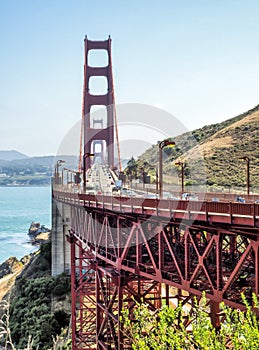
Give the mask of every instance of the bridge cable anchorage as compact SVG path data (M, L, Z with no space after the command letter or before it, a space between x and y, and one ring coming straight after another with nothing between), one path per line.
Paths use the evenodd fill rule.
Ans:
M116 109L115 96L114 89L113 74L112 57L110 57L111 72L112 78L112 95L114 107L114 115L115 123L116 139L117 147L118 157L119 171L122 172L123 168L122 170L121 158L120 149L119 138L118 127L117 116Z

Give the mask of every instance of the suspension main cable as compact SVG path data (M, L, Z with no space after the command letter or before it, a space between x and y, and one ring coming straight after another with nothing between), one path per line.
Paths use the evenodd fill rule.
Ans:
M122 166L121 162L120 147L119 141L118 124L117 119L116 106L114 90L113 74L112 63L112 58L110 57L111 72L112 80L112 94L114 110L115 128L116 135L116 139L117 147L118 157L119 171L122 172Z
M84 129L85 111L85 105L84 101L85 97L85 89L86 83L85 85L86 73L86 65L84 65L84 77L83 90L82 107L82 115L81 122L80 139L79 154L78 171L79 172L80 172L84 169L82 169L83 165L83 141Z

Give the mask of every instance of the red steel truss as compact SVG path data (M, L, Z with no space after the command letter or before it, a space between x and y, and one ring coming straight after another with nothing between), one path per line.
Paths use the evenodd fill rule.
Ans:
M165 218L158 216L133 215L118 213L101 209L71 205L71 231L70 236L72 269L71 273L72 289L72 321L74 350L99 349L130 349L123 335L123 326L120 322L122 308L134 309L136 302L147 302L152 310L161 306L162 298L167 304L181 300L192 305L193 296L201 297L203 290L210 303L210 312L212 323L218 328L220 324L219 305L222 301L234 308L245 309L239 292L243 292L247 300L251 301L253 292L258 295L259 267L259 229L255 227L244 227L233 225L213 225L208 222L196 221L192 222Z
M71 290L72 294L71 299L71 308L72 338L73 350L82 349L86 350L95 349L96 337L96 305L95 300L96 296L95 277L95 270L91 266L90 260L94 258L89 251L83 249L82 242L71 234L68 238L68 240L71 246Z

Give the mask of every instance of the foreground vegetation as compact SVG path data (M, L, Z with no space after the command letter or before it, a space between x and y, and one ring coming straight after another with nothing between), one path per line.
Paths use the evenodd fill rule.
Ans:
M2 332L5 330L3 337L8 340L11 349L36 349L45 350L53 348L53 339L57 339L60 335L65 327L68 327L70 316L68 312L70 305L65 309L62 307L67 299L69 305L70 277L62 275L55 279L50 276L51 258L51 242L41 245L40 255L37 256L17 279L13 290L10 297L10 305L7 311L5 304L2 316ZM63 342L61 347L54 347L57 349L69 349Z
M192 313L188 316L189 330L186 329L184 311L180 304L175 310L169 306L164 306L159 310L155 312L151 312L145 304L139 304L134 311L134 322L130 321L131 318L128 309L124 311L123 317L124 327L123 331L125 336L131 341L133 350L166 350L170 349L181 350L224 350L228 349L241 350L257 350L259 347L259 322L250 305L243 299L247 307L247 311L233 310L222 304L222 320L221 327L218 331L212 326L207 309L207 303L204 296L198 304L197 300ZM253 300L255 308L259 311L259 303L254 295Z
M212 326L209 315L207 301L204 295L198 303L196 299L193 309L187 316L181 304L176 308L169 306L163 306L160 310L150 311L147 304L138 304L133 313L129 307L125 309L121 320L123 325L122 333L131 342L133 350L215 350L257 350L259 346L259 321L256 315L259 311L259 304L257 298L253 294L253 308L248 303L242 294L243 301L246 307L246 312L231 309L221 304L221 328L217 330ZM62 275L55 279L50 276L51 250L51 244L47 243L41 246L40 254L32 261L17 280L10 298L10 306L5 300L0 307L0 349L2 344L4 349L21 350L71 350L71 341L65 332L68 327L70 317L69 313L70 307L70 280L68 276ZM67 309L63 306L67 302Z
M181 304L176 308L165 306L155 311L150 311L147 304L138 304L132 313L129 308L124 309L121 319L123 326L122 331L125 337L131 344L132 350L226 350L230 349L237 350L257 350L259 346L259 321L255 313L259 311L259 304L257 298L253 294L253 308L247 302L242 294L243 301L246 306L246 313L239 310L233 310L222 303L221 308L221 329L216 329L212 326L209 315L207 301L204 295L199 302L195 300L193 310L187 316ZM23 277L19 282L20 286L16 289L14 297L9 308L6 302L2 302L2 312L0 316L0 344L4 345L4 349L21 350L71 350L71 340L66 340L62 331L62 327L67 327L69 316L63 311L51 312L50 294L60 300L64 299L64 292L68 293L68 277L62 276L55 281L49 277L40 276L26 281Z

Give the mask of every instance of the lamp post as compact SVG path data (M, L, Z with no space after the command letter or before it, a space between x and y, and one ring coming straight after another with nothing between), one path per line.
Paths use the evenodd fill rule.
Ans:
M158 181L159 183L158 179L159 179L158 175L158 171L157 167L152 167L155 171L156 180L155 178L156 191L156 196L158 193Z
M163 172L162 155L162 151L164 147L170 146L174 146L175 144L175 142L171 141L167 139L168 140L164 140L160 142L159 143L159 198L162 199L163 197Z
M145 171L144 167L139 168L141 169L142 173L143 188L144 191L145 189Z
M69 173L70 169L66 168L63 168L64 171L66 171L66 183L68 187L69 179Z
M246 179L247 195L251 194L250 193L250 159L246 156L238 158L246 161Z
M81 182L81 172L74 170L69 169L67 168L63 168L62 171L63 173L63 170L67 172L66 179L66 184L69 188L69 183L72 187L75 183L79 189L79 186ZM70 177L69 175L70 173ZM74 178L73 176L74 174Z
M61 183L63 187L64 184L64 168L62 168L61 171Z
M184 191L184 165L185 167L184 163L179 161L180 162L176 162L175 164L176 166L180 166L181 168L181 191L183 195Z
M56 184L59 184L59 168L63 162L64 163L66 162L63 160L58 160L56 164ZM62 181L63 183L63 178Z
M155 170L155 174L156 178L155 177L156 192L156 196L158 193L158 168L148 163L146 163L149 167L149 169L153 169Z
M83 174L83 188L85 192L86 180L86 159L92 157L96 156L95 155L94 153L88 153L88 152L84 154L84 159Z

